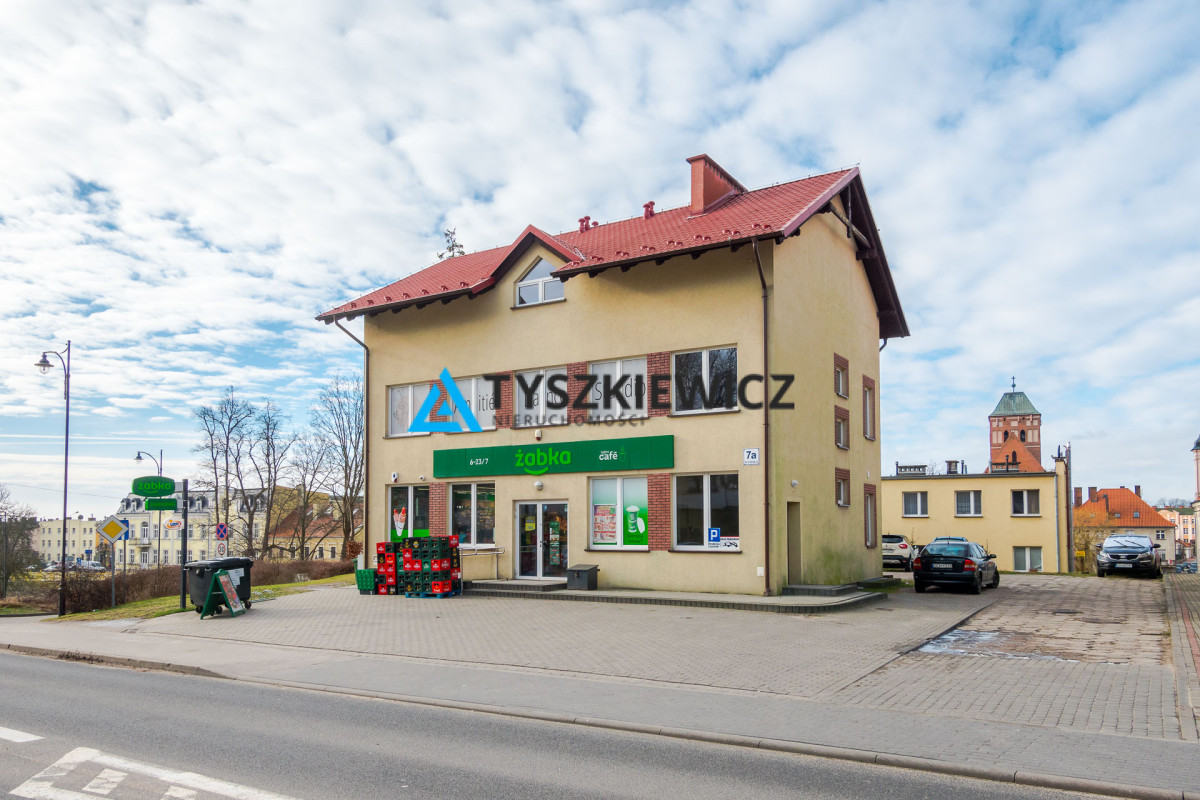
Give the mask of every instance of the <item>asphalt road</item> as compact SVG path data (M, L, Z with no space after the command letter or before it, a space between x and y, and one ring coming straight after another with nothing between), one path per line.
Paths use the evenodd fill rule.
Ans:
M281 795L299 800L403 798L690 798L906 798L1067 798L1081 795L862 764L408 704L154 672L145 672L0 653L0 792L7 796L70 800L106 796L115 800L205 800L223 797L264 800ZM22 742L23 734L43 737Z

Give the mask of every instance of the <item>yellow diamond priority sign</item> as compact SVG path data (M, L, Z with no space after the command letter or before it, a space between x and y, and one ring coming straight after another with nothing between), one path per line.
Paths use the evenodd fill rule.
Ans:
M114 516L110 516L97 526L97 530L110 544L121 537L128 529L126 524Z

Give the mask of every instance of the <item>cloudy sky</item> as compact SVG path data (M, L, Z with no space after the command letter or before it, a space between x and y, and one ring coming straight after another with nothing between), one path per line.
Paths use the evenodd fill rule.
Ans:
M651 4L601 0L462 2L219 0L172 2L6 0L0 6L0 481L44 516L62 513L62 371L43 376L32 366L44 349L72 344L72 512L108 514L138 473L135 450L165 451L167 475L194 475L192 410L234 384L249 398L275 397L298 423L328 374L360 366L358 346L313 315L435 261L442 229L455 226L469 251L509 243L526 224L568 231L584 213L604 222L634 216L652 198L660 210L687 203L688 157L705 151L751 188L859 164L913 335L884 350L881 392L885 465L957 458L982 468L987 456L987 416L1013 377L1043 414L1046 444L1073 443L1077 485L1142 485L1149 499L1194 494L1191 445L1200 431L1200 56L1200 7L1193 2L684 2Z

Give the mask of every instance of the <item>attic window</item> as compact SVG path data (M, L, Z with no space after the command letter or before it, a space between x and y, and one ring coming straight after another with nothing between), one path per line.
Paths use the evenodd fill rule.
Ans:
M516 306L525 306L555 301L564 299L564 288L560 280L550 275L555 268L553 264L539 258L516 285Z
M1136 518L1140 518L1140 511L1134 511L1133 513L1133 517Z
M1119 512L1114 512L1113 516L1115 517L1113 518L1119 518L1121 517L1121 513Z

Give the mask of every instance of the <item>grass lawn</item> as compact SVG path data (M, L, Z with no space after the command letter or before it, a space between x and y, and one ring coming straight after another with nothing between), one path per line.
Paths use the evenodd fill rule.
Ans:
M8 615L20 615L46 613L40 609L32 606L21 605L13 601L0 601L0 617Z
M178 593L171 596L138 601L85 613L72 614L53 620L80 621L130 619L147 619L180 612ZM334 576L318 580L296 583L254 587L251 593L251 603L255 604L321 586L353 585L355 581L354 574ZM189 603L186 610L191 611L193 607Z

